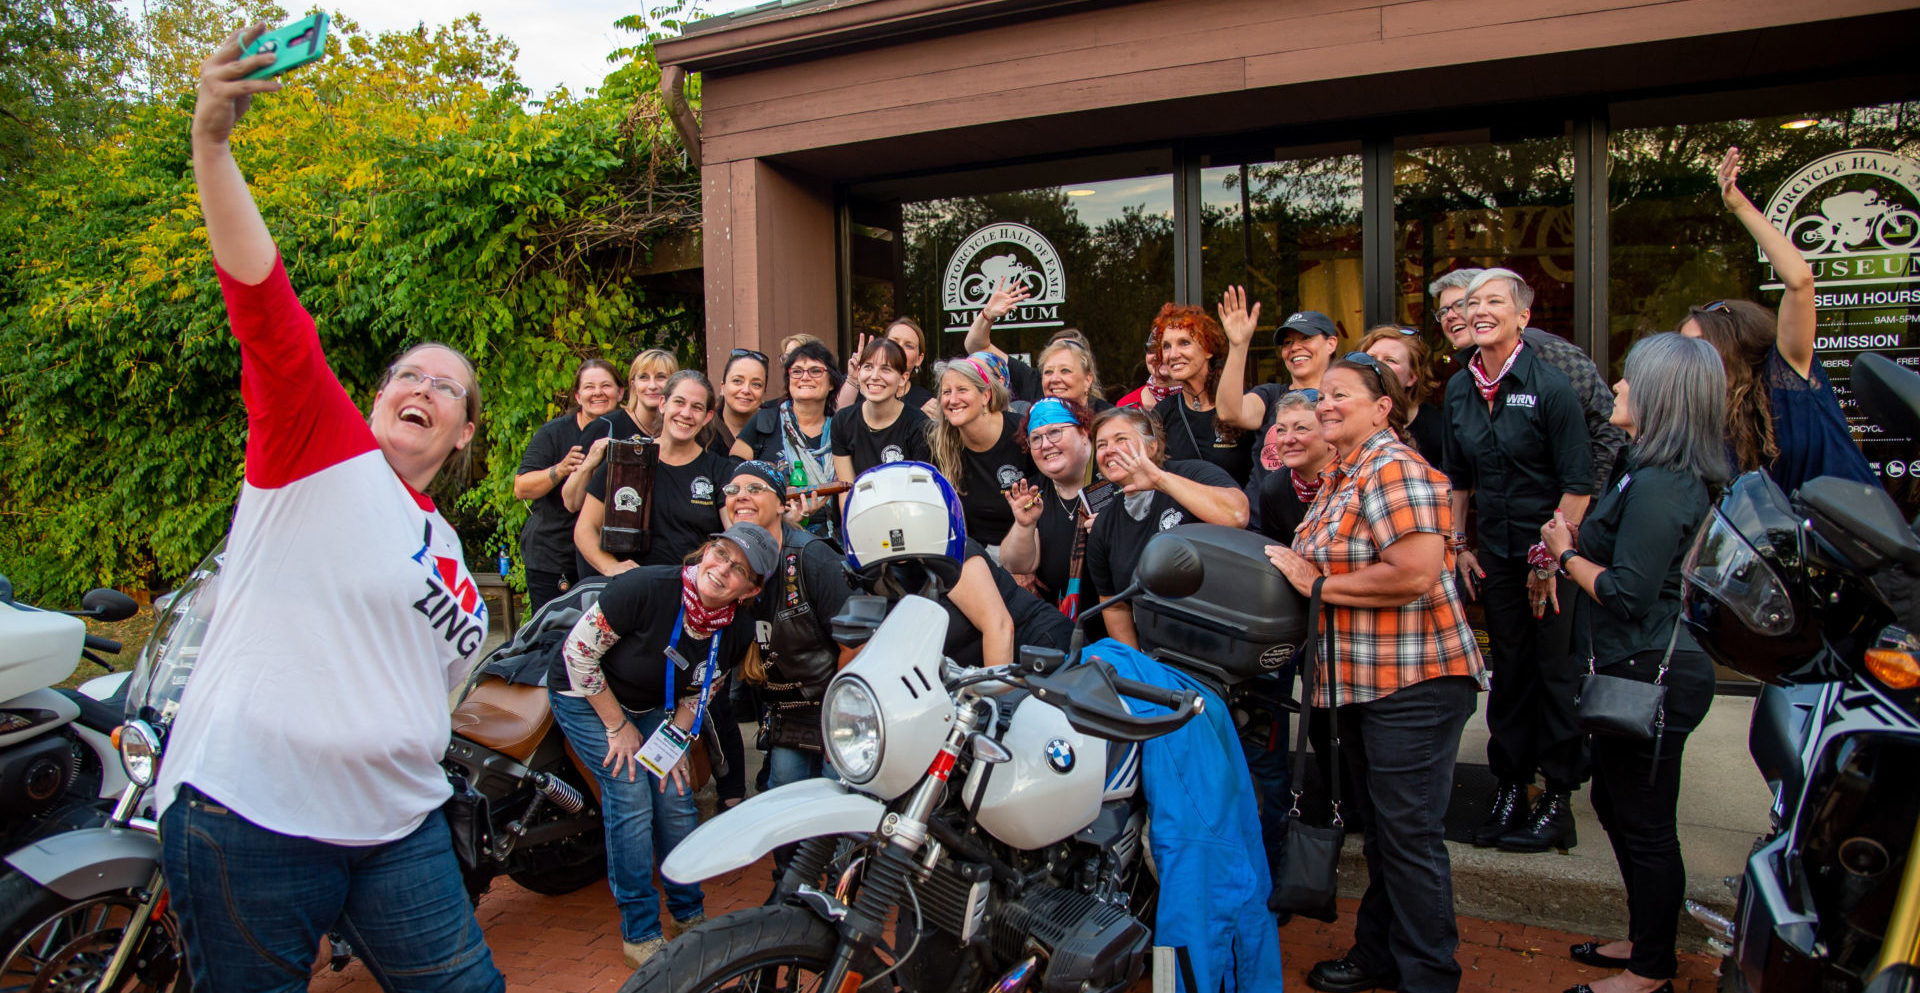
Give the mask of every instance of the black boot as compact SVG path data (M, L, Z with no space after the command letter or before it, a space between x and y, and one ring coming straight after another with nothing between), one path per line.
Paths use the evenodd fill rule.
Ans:
M1517 783L1501 783L1494 796L1491 813L1486 821L1473 831L1472 842L1476 848L1494 847L1504 835L1525 825L1528 812L1526 800L1526 785Z
M1570 805L1570 791L1549 788L1538 797L1531 813L1520 827L1501 836L1498 840L1498 846L1502 851L1530 853L1543 852L1551 848L1565 853L1577 844L1576 824Z

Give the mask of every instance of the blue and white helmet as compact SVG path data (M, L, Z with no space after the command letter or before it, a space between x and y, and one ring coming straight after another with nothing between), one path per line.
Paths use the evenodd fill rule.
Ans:
M848 563L857 572L870 575L881 565L896 562L916 562L955 577L963 560L966 535L964 518L958 496L946 478L935 467L921 462L903 461L877 466L860 475L843 501L842 528Z

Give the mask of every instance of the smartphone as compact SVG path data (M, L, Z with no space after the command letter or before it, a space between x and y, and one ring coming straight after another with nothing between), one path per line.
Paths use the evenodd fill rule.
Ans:
M328 18L325 13L317 13L264 33L244 50L243 58L266 52L273 52L277 57L272 64L248 74L245 78L260 79L273 77L299 66L318 60L324 55Z

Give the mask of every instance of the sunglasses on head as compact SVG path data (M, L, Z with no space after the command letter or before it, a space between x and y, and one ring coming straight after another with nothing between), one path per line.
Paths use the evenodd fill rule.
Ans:
M1388 395L1385 386L1385 378L1382 368L1375 358L1364 352L1355 351L1348 353L1341 358L1346 362L1366 367L1371 370L1376 379L1381 395Z
M1730 312L1731 308L1726 300L1715 300L1699 308L1703 312L1713 313L1722 312Z
M729 353L729 359L744 357L749 357L755 359L765 365L770 365L769 357L761 351L744 348L734 348Z
M1398 326L1397 329L1400 334L1404 336L1418 336L1421 332L1415 328L1404 326Z
M1315 388L1302 388L1288 391L1287 396L1298 396L1303 397L1308 403L1317 403L1320 398L1320 391Z

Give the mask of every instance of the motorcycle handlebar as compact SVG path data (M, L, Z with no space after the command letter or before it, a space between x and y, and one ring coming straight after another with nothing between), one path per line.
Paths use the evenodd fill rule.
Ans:
M1203 710L1199 693L1189 690L1175 690L1126 679L1117 675L1112 678L1115 688L1121 695L1166 707L1176 712L1189 707L1196 712Z
M92 635L86 635L83 645L88 649L114 654L119 653L123 647L120 642L114 640Z
M1203 698L1191 690L1171 690L1118 677L1107 664L1094 660L1046 676L1027 676L1027 686L1037 698L1060 709L1074 728L1088 734L1114 741L1142 741L1172 732L1203 710ZM1173 713L1154 716L1142 716L1131 713L1120 699L1122 695L1173 709Z

